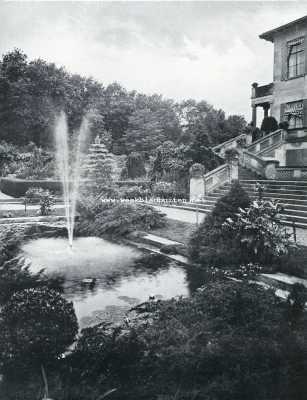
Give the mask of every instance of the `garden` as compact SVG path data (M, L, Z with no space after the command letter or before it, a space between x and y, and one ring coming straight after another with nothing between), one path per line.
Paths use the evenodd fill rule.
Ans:
M281 206L259 199L252 203L238 183L233 183L229 193L219 200L212 212L192 234L188 242L189 265L185 267L173 264L162 255L156 255L127 247L125 240L131 233L161 230L168 221L150 206L142 204L105 204L94 197L78 202L79 219L76 224L76 241L85 237L95 241L86 243L84 251L91 253L100 246L98 269L92 264L84 271L85 259L78 254L79 263L73 265L75 276L71 279L70 267L62 256L57 260L57 240L64 240L65 230L56 229L52 232L28 227L2 230L0 279L1 293L1 347L0 367L3 378L0 387L2 397L8 399L28 399L48 397L55 399L151 399L155 398L176 399L247 399L303 399L306 388L305 378L306 362L306 316L304 310L307 294L304 285L294 284L287 299L278 298L272 290L257 284L257 274L264 272L272 272L294 266L300 250L276 219ZM92 299L106 302L104 311L92 313L91 318L82 312L91 306ZM83 287L77 282L81 270L83 278L96 271L97 285ZM33 258L31 266L27 252L36 241L46 241L47 247L40 242L40 258ZM160 296L151 295L146 290L157 285L157 279L164 282L158 288ZM120 301L115 305L111 286L120 293ZM131 298L131 284L132 280L139 288ZM107 260L112 253L113 260L100 263L103 257ZM53 264L43 265L51 258L55 259ZM105 242L94 242L99 238Z
M188 176L193 165L205 172L215 168L223 161L210 148L245 131L247 122L240 116L229 116L204 101L185 100L179 103L161 96L130 92L115 83L105 87L92 79L70 74L63 69L42 60L28 61L27 56L17 49L3 56L0 66L0 102L7 115L0 114L0 147L1 189L15 205L12 210L2 211L0 229L0 398L7 400L51 399L56 400L230 400L304 400L306 396L307 348L306 287L302 282L291 285L279 297L276 289L260 281L261 274L282 272L306 279L306 249L298 244L280 222L279 216L283 205L262 199L260 186L258 198L251 200L236 180L199 225L171 220L144 200L155 198L176 201L188 199ZM150 234L165 240L159 248L143 241ZM60 128L60 145L56 148L51 127L57 126L58 120ZM66 152L65 146L78 149L84 145L87 150ZM82 133L87 132L86 143L82 143ZM70 228L73 235L68 243Z

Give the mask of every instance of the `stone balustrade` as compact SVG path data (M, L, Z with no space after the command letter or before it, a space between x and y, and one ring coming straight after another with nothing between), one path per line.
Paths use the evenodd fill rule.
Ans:
M236 159L230 163L226 163L222 165L202 176L196 176L190 178L190 201L202 201L206 195L212 193L215 189L224 184L238 179L238 163Z

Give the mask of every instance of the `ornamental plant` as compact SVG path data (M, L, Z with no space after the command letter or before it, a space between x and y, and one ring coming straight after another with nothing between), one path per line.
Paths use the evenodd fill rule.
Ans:
M235 246L233 235L224 229L223 225L227 218L235 219L240 208L245 208L249 206L250 202L248 195L237 181L234 181L228 193L219 199L211 213L207 215L203 222L199 225L198 229L194 232L190 240L189 247L189 254L192 261L206 268L215 267L238 267L243 263L249 262L249 260L242 260L240 253Z
M43 288L32 288L16 292L3 307L0 314L0 325L1 329L0 346L0 367L2 373L10 375L20 372L26 372L37 371L42 365L46 366L55 361L74 341L78 330L78 325L77 320L72 303L67 301L55 290Z
M240 245L242 253L247 253L252 262L258 262L263 265L272 265L280 256L287 255L291 249L295 246L290 239L291 235L285 229L281 224L279 220L279 215L283 208L280 203L268 201L256 200L247 209L240 209L235 218L228 217L223 225L225 230L234 237L235 241Z

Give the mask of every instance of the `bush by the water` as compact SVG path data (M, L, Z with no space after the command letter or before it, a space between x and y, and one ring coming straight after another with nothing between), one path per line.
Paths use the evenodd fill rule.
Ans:
M233 236L223 229L223 225L226 219L232 217L234 220L240 208L245 208L249 206L250 202L248 195L243 189L238 182L234 182L227 194L219 199L211 213L207 215L196 231L192 235L189 245L189 252L191 259L194 263L200 264L206 267L217 267L230 266L233 264L237 266L238 262L243 260L238 260L239 255L236 247L233 244ZM246 262L250 260L244 260Z
M108 203L95 198L82 201L78 204L79 219L76 225L76 234L81 235L98 236L105 235L120 236L125 235L136 230L148 230L164 226L165 222L164 214L156 210L152 207L144 204L134 203Z
M73 342L78 331L78 325L76 316L73 308L73 304L64 299L59 293L54 290L46 289L35 289L31 288L15 293L2 308L0 314L1 337L0 340L0 371L6 375L18 375L19 372L28 373L35 368L40 369L42 365L47 365L57 359L67 348Z
M25 228L13 226L9 228L2 228L0 232L0 305L6 303L15 292L30 288L46 288L55 289L61 292L63 283L63 277L57 276L47 277L44 273L43 269L37 273L30 272L30 265L20 254L20 246L30 232L30 228L25 229Z
M136 317L130 316L130 320L120 326L105 323L83 330L74 350L51 375L50 396L58 400L67 400L71 399L86 400L97 399L111 389L113 400L131 400L174 399L182 400L205 399L226 400L230 399L243 400L287 400L291 399L304 400L307 387L306 380L307 328L306 315L300 315L298 323L289 325L287 315L292 312L292 303L279 300L273 292L256 285L228 281L211 283L206 285L190 298L184 298L145 303L135 308ZM9 397L19 400L26 398L24 389L23 397Z

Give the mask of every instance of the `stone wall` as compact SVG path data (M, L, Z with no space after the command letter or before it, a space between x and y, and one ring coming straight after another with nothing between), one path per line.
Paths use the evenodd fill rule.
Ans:
M307 27L303 25L299 25L290 29L276 33L274 40L274 79L273 102L271 106L271 115L275 117L279 122L281 119L281 104L304 99L307 99L307 75L304 76L287 80L286 76L287 58L287 41L295 39L307 35ZM305 53L307 53L307 37L305 37ZM307 68L306 64L304 68Z

